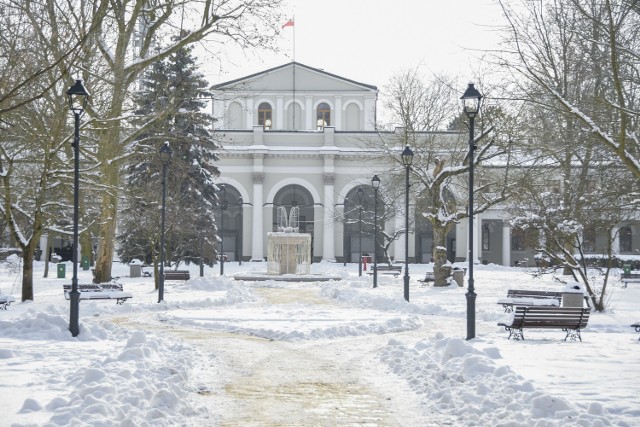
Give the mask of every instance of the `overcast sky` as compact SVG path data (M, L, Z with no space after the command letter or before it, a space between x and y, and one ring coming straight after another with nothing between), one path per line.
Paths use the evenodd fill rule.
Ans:
M498 36L496 28L502 21L501 11L494 0L301 0L290 0L286 10L288 16L295 17L295 26L284 28L279 43L281 54L261 52L246 54L229 50L227 60L220 65L207 64L206 76L211 84L227 81L290 62L293 58L293 38L295 30L295 61L383 89L393 75L402 70L420 65L425 73L438 72L461 76L464 86L479 65L478 57L483 53L474 50L497 47Z

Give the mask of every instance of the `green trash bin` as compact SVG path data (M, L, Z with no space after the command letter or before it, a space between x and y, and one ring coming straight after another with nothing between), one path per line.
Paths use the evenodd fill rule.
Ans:
M84 271L85 271L89 270L90 266L89 258L88 256L84 256L83 255L81 264Z
M630 278L631 269L631 265L629 264L624 264L623 267L623 278Z
M60 264L57 264L57 278L65 278L66 272L66 264L62 263L58 263Z

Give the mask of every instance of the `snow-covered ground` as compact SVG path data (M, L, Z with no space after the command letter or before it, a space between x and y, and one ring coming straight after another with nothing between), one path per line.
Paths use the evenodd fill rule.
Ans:
M343 280L326 282L235 281L235 272L262 272L266 263L225 263L225 276L219 277L217 265L200 278L198 266L190 266L192 280L166 283L165 302L158 304L152 278L130 278L127 265L114 264L114 274L133 297L121 306L112 301L80 301L80 335L74 339L68 331L69 302L64 299L61 284L70 283L71 265L66 264L67 279L57 279L54 264L48 279L43 277L43 263L35 263L35 302L16 302L0 314L0 426L315 426L350 425L389 426L640 426L640 335L629 326L640 319L640 286L633 284L623 289L617 279L612 283L607 313L593 313L580 342L565 341L561 330L525 331L526 341L511 341L497 323L506 315L496 301L510 288L561 290L563 286L550 277L534 278L527 270L489 265L475 267L477 338L466 342L466 287L422 287L418 281L432 265L411 265L411 303L404 302L402 277L380 276L378 289L373 289L371 276L358 277L356 264L321 263L312 265L312 273L338 274ZM0 292L21 299L19 259L14 257L0 265ZM79 271L80 283L90 283L90 271Z

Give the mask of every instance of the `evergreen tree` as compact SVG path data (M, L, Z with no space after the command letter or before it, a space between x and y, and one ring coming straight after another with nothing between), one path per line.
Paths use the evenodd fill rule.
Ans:
M210 248L215 231L213 211L216 205L214 177L218 175L218 170L212 163L218 160L215 152L217 146L212 137L210 116L201 112L206 104L204 100L211 95L205 89L209 86L198 69L191 48L185 47L165 60L157 62L141 82L141 89L136 98L137 110L134 125L147 130L136 140L138 154L128 169L127 179L129 195L121 226L119 255L124 262L137 257L157 264L160 236L160 214L162 175L162 161L158 151L165 142L169 142L173 155L168 165L165 237L166 259L171 263L197 261L200 257L200 241L204 237L204 245ZM213 260L209 254L207 261Z

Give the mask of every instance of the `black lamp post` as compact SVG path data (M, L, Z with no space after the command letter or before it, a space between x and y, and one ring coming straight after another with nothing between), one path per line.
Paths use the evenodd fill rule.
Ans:
M162 176L162 196L161 219L161 242L160 244L161 248L160 267L158 289L158 304L164 300L164 286L165 276L164 272L165 260L165 222L166 200L166 190L167 168L171 158L172 152L168 142L165 142L162 146L159 151L163 165Z
M240 196L238 200L238 204L240 209L239 216L240 214L240 234L238 243L239 251L239 258L238 256L239 264L237 265L242 265L243 247L243 214L244 204L242 196Z
M221 242L220 249L221 247L220 254L220 276L224 275L224 211L227 207L226 192L226 188L223 183L220 187L222 194L222 198L220 206L221 211L220 214L220 236Z
M359 228L359 276L362 277L362 210L363 190L360 186L357 191L357 196L359 212L359 222L358 220Z
M480 110L482 96L479 91L475 88L473 83L469 83L468 87L461 98L463 102L463 109L469 120L469 194L468 209L469 221L468 225L469 229L468 246L468 290L466 294L467 304L467 340L475 338L475 307L476 295L474 285L473 270L474 246L473 231L474 201L473 197L474 187L474 152L476 148L474 137L474 120Z
M374 189L374 243L373 266L373 288L377 288L377 238L378 234L377 221L377 203L378 191L380 184L380 178L375 174L371 181Z
M74 200L73 223L73 267L72 286L70 294L70 319L69 330L75 338L79 333L79 304L80 294L78 290L78 279L77 275L78 263L78 252L79 248L78 237L79 211L79 168L80 118L83 113L90 95L82 84L82 80L76 80L75 84L68 89L67 93L70 109L74 115L74 139L73 143L74 153Z
M413 152L407 144L401 155L402 161L406 171L405 192L405 263L404 286L404 297L407 302L409 301L409 267L408 265L409 251L409 187L410 189L409 178L410 169L413 159Z

